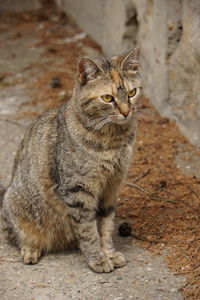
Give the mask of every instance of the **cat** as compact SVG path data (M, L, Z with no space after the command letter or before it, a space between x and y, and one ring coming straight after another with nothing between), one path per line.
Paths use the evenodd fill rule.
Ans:
M71 99L59 107L51 109L41 115L28 129L20 145L15 158L11 182L4 196L2 207L2 216L3 228L9 241L13 242L21 251L22 260L26 264L33 264L37 263L42 254L51 251L57 251L65 249L68 244L76 243L84 255L89 266L94 272L110 272L117 268L125 265L125 257L119 252L115 251L112 240L112 236L116 202L122 181L127 172L131 160L137 125L137 102L141 89L141 79L138 71L140 46L125 54L109 58L94 58L84 57L78 62L75 85Z

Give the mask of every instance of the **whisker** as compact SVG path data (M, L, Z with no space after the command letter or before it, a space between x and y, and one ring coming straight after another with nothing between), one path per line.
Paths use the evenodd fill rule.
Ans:
M135 115L137 119L149 121L150 120L152 120L152 117L148 115L137 114L137 112Z
M106 117L101 117L102 116L98 117L94 117L90 118L89 122L90 121L100 120L98 119L102 120L102 118L104 119Z
M109 117L105 117L97 124L95 125L97 126L94 126L95 131L97 131L103 128L103 127L111 122L111 119Z
M100 123L101 125L102 120L103 122L106 117L94 117L88 120L86 120L83 122L83 126L84 124L87 128L88 126L90 127L94 127L93 130L93 132L97 130L95 130L95 126L96 126Z
M154 112L150 110L146 109L136 109L135 114L137 118L143 120L141 119L146 120L152 120L153 118Z
M146 109L139 108L136 108L136 112L141 112L145 114L152 115L155 113L153 110L148 109L144 108Z
M108 117L105 121L103 125L102 123L102 127L101 127L102 129L105 125L109 125L112 121L112 119Z

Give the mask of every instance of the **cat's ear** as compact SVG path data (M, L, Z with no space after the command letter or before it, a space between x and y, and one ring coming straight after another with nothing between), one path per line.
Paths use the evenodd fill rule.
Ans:
M78 78L83 85L85 85L88 81L96 78L97 76L102 70L98 64L93 60L88 57L83 57L78 63L77 69L78 73Z
M126 71L128 71L136 73L138 72L139 62L139 58L141 47L139 46L137 47L121 57L120 56L121 61L120 68Z

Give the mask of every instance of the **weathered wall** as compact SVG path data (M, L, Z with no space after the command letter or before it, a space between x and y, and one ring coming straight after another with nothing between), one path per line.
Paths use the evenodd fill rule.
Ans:
M69 14L70 13L81 27L93 37L102 47L104 52L109 55L116 54L129 49L140 43L142 46L142 55L141 60L145 94L150 98L152 102L162 114L176 120L181 129L191 142L200 146L200 0L85 0L56 0L57 4Z
M189 139L196 145L200 146L200 0L186 1L183 0L181 22L183 29L181 38L174 51L170 57L169 60L168 74L169 90L170 97L169 98L168 103L172 110L172 115L175 116L182 130Z
M136 25L132 20L136 16L136 12L132 1L124 0L72 0L56 0L57 4L63 9L64 9L66 13L70 13L75 19L77 23L97 41L100 43L103 49L106 54L115 54L124 51L133 46L135 42L133 36L135 36L137 28L137 20L135 19ZM126 26L124 25L127 23L131 23ZM130 39L128 38L130 33Z
M155 0L153 1L139 0L135 2L137 8L139 24L140 24L137 40L140 41L143 47L142 68L146 95L149 96L152 101L161 113L176 120L179 126L188 139L193 143L200 147L200 0Z

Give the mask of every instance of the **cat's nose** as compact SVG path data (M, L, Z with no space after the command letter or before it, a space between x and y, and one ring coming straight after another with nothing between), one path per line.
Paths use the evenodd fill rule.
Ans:
M130 109L128 105L129 104L123 103L122 104L118 106L118 108L120 112L125 118L129 115L130 111Z
M128 116L130 112L129 110L127 111L122 112L122 114L125 118L128 117Z

